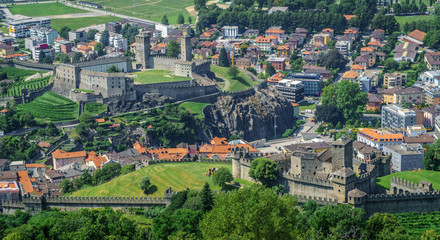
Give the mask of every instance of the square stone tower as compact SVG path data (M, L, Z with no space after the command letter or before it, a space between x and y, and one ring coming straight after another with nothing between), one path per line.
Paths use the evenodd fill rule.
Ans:
M149 64L150 50L151 46L150 45L150 41L151 33L146 31L140 33L135 37L136 45L136 64L140 64L141 68L145 69L148 68Z
M349 192L354 189L354 184L356 180L356 175L354 171L350 168L347 168L343 167L337 171L332 174L333 196L341 203L346 203L347 201L348 192Z
M184 34L181 38L181 60L184 61L191 61L192 59L192 53L191 38L188 34Z
M353 164L352 160L353 156L353 140L347 136L343 136L343 137L333 143L332 156L332 171L334 172L344 167L349 168L353 168Z

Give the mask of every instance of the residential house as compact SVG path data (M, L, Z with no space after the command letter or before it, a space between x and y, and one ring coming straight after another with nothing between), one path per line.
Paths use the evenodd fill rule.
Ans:
M303 38L307 38L308 32L308 30L303 28L296 28L295 31L295 35L302 36ZM293 34L292 36L294 36Z
M286 66L286 62L284 58L276 57L271 57L267 59L267 62L271 63L274 68L278 71L284 71L284 70Z
M363 163L365 162L369 162L370 160L375 158L376 154L380 154L382 152L381 151L366 144L362 142L358 141L354 141L353 143L353 147L354 159L352 160Z
M376 42L381 43L384 41L385 33L385 31L380 29L376 29L372 32L370 41L372 42Z
M387 105L382 107L382 119L381 123L383 128L393 132L402 132L404 135L408 126L418 125L417 120L417 113L410 109L405 109L398 105L390 104L392 105Z
M433 84L435 86L439 86L440 84L440 71L425 71L420 74L419 79L420 80L423 82L428 84L429 85Z
M364 128L358 132L357 135L357 141L364 143L371 147L378 149L378 150L382 151L384 146L391 145L399 145L403 143L403 135L400 133L391 134L387 133L381 133L371 129L368 128Z
M426 144L430 145L433 144L434 140L435 140L433 136L429 134L425 133L426 134L421 134L417 136L412 137L406 136L408 137L404 137L404 142L410 144L421 144L422 146Z
M426 104L433 105L439 105L440 103L440 88L437 84L436 86L426 86L424 90L425 92L425 100Z
M417 44L417 46L422 46L424 45L423 40L426 35L426 33L416 29L405 37L402 39L405 41L411 43Z
M268 14L279 13L283 12L284 13L289 12L288 7L272 7L268 10Z
M429 53L425 53L424 58L426 64L428 69L431 70L436 70L436 71L440 70L440 52L433 52Z
M268 85L277 85L279 81L280 82L283 78L284 80L285 75L281 72L277 72L277 73L268 79Z
M343 54L347 54L350 50L352 42L350 41L344 41L338 40L335 45L335 49L337 49L339 51L345 53Z
M263 51L269 52L271 49L271 47L272 43L270 39L262 36L260 36L256 38L255 42L258 47Z
M259 30L255 29L247 29L243 34L244 37L249 38L255 38L259 36Z
M382 100L382 96L377 94L373 94L369 93L368 96L368 101L366 106L366 110L368 111L372 111L376 112L381 110Z
M14 54L15 50L15 48L10 45L4 44L0 44L0 57L5 58L7 56Z
M87 156L86 152L84 151L71 152L67 152L58 149L52 153L53 163L53 165L55 170L60 167L70 164L74 162L78 162L82 164L85 164L85 160Z
M289 56L291 54L290 47L287 45L280 45L280 47L279 45L277 49L278 53L278 56L282 55L287 56Z
M278 38L278 42L283 42L285 39L285 30L283 30L279 27L272 27L265 31L265 36L268 37L272 35L277 37Z
M328 28L326 28L322 30L322 34L326 34L330 35L331 40L334 36L334 29Z
M308 65L317 65L321 57L319 53L320 52L315 51L309 52L310 51L306 51L302 52L302 58L304 63Z
M315 73L320 74L324 81L330 78L331 76L331 71L326 69L326 67L321 67L313 65L303 65L303 67L302 68L304 73Z
M94 169L98 169L102 167L104 165L109 162L109 160L106 155L102 156L98 155L96 152L92 151L87 153L87 158L85 159L85 163L86 165L94 168Z
M423 108L422 110L424 113L424 126L427 127L434 128L435 126L435 118L440 115L440 105L431 105L431 106Z
M203 158L216 159L220 160L229 159L231 156L231 152L234 147L239 147L248 148L249 152L256 153L259 151L257 150L247 143L241 140L229 143L226 138L221 138L215 137L210 141L211 142L200 147L199 152L199 156Z
M407 74L405 73L400 73L396 71L397 72L391 73L385 73L384 76L384 82L383 80L384 86L386 86L388 88L400 87L404 87L407 81Z
M358 83L357 77L358 79L359 72L355 71L347 71L343 74L342 79L342 80L346 80L351 82L355 82Z
M376 52L375 51L375 49L371 47L362 47L360 51L361 53L361 55L366 55L372 53Z
M86 42L87 40L87 35L86 31L69 31L69 41L74 42L75 40L79 40L81 42Z
M219 66L219 54L215 54L211 59L211 64L217 66Z
M361 65L355 65L357 64L353 65L350 67L352 71L354 71L360 73L360 74L364 72L365 70L365 66Z
M46 44L52 45L56 38L57 40L58 36L58 31L55 30L47 27L41 26L35 26L30 28L30 37L36 39L41 39L42 44L43 43L48 43Z
M331 39L330 35L328 34L316 34L312 36L314 37L313 38L312 43L315 47L320 46L328 45L328 44Z
M72 46L71 42L68 41L64 39L56 39L55 41L54 48L56 53L68 53L72 51Z
M396 88L384 89L378 89L378 93L382 95L383 97L383 103L388 104L403 104L407 102L410 102L417 105L423 102L424 102L424 93L423 89L415 87L401 88L403 87L394 87Z
M352 40L356 40L359 36L359 29L354 27L350 27L352 28L347 29L344 31L344 35L351 38Z
M247 58L239 58L235 60L237 68L242 69L240 70L245 70L250 67L252 63L251 64L251 59Z

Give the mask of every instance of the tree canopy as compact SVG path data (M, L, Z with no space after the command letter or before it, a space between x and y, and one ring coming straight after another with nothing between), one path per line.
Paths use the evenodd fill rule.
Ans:
M276 163L266 158L264 158L260 157L253 160L250 167L249 174L250 177L257 181L259 181L265 186L269 187L273 186L276 182L278 178L278 167Z
M179 45L176 40L172 40L168 43L167 48L167 56L170 57L178 57L179 53Z

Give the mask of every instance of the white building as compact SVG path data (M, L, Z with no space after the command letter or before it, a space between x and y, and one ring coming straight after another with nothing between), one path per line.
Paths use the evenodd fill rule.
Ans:
M407 132L409 137L416 137L427 132L426 128L422 125L415 125L413 126L408 126L407 128Z
M30 36L30 29L33 27L37 26L41 26L49 28L51 27L51 23L49 18L43 17L32 18L18 15L16 15L12 18L8 19L7 23L9 26L9 35L15 38L25 38Z
M338 50L344 52L344 54L347 54L349 51L351 46L351 42L349 41L343 41L339 40L341 41L337 41L335 47Z
M423 148L421 144L405 144L405 143L398 146L397 145L393 146L385 146L383 151L387 154L391 154L392 170L393 172L410 171L424 168L423 164L424 152Z
M238 26L225 26L221 29L223 29L223 34L225 38L235 38L237 37L239 33L238 28Z
M357 137L357 141L364 143L368 145L381 151L382 151L384 146L391 145L399 145L403 143L403 135L399 133L395 134L388 134L380 133L368 128L365 128L358 132Z
M57 31L53 29L42 26L35 26L30 29L30 34L31 38L36 39L41 39L42 42L51 45L54 43L55 39L59 38L57 37L59 36Z
M55 49L51 48L42 49L38 46L34 46L32 49L32 57L35 61L39 61L40 60L39 58L41 50L43 53L44 51L45 56L48 56L52 58L53 59L55 55Z
M170 26L165 25L161 24L156 24L155 27L156 30L158 30L162 32L161 36L164 38L168 37L168 34L171 29L170 30Z

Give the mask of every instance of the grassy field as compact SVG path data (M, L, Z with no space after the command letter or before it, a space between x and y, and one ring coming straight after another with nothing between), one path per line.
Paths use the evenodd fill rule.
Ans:
M84 107L84 111L87 112L94 114L99 114L103 112L107 111L107 106L103 104L99 103L86 103Z
M418 184L420 180L424 180L433 183L433 188L436 189L440 189L440 172L436 171L423 170L423 171L416 172L408 171L395 173L391 175L384 176L377 179L377 184L382 187L388 189L390 189L390 179L395 176L396 177L411 181Z
M108 182L101 185L80 190L71 194L74 196L146 196L140 188L141 179L145 176L150 177L151 182L157 190L148 196L163 196L164 191L170 187L176 191L181 191L187 188L194 190L201 190L206 181L208 182L213 190L219 190L219 187L213 184L212 180L213 179L203 174L207 173L209 168L214 168L227 167L228 169L232 169L232 164L212 163L203 163L196 162L192 163L167 163L152 165L125 175L120 176ZM252 183L239 179L235 179L233 180L249 186Z
M7 74L7 78L11 80L24 80L25 78L25 77L33 75L37 73L45 73L41 71L29 70L20 69L12 67L2 67L4 68L0 68L0 73L5 73Z
M32 17L37 17L57 15L84 13L89 12L84 10L66 6L60 3L43 3L39 4L35 4L13 5L7 5L13 15L17 14Z
M184 77L172 75L172 72L167 70L150 70L146 71L139 72L133 73L137 76L134 81L140 83L144 84L155 83L170 82L177 81L192 80L191 79L190 77Z
M197 115L196 116L197 118L202 119L204 118L204 115L202 111L205 106L210 105L209 103L188 102L183 102L185 103L180 104L180 106L186 109L190 112Z
M31 112L37 119L41 119L54 122L75 120L77 118L78 110L78 104L68 99L49 91L45 93L41 96L37 98L33 101L29 103L24 104L20 104L16 107L17 111L22 112Z
M227 73L229 68L216 66L211 66L211 71L213 71L216 75L229 81L230 84L228 89L225 90L228 91L233 92L245 90L251 87L257 83L253 81L250 77L243 72L240 72L237 78L233 80L232 76Z
M97 25L109 22L122 20L121 19L121 18L113 16L100 16L96 17L91 17L77 18L55 19L51 19L51 24L52 28L58 31L64 26L68 26L69 27L73 30L80 28L86 27L94 24Z
M299 107L300 111L311 110L315 109L316 108L316 104L312 103L302 102L304 103L301 103Z
M178 15L183 14L186 23L188 20L188 13L184 8L195 5L193 0L132 0L128 1L114 0L89 0L89 2L97 3L102 5L105 10L113 12L136 17L161 22L164 15L167 15L170 24L176 24ZM193 16L193 23L195 22L195 18Z
M403 25L405 24L405 22L411 23L410 22L421 20L432 20L434 17L434 15L415 15L413 16L395 16L396 21L399 23L401 29L403 29Z

